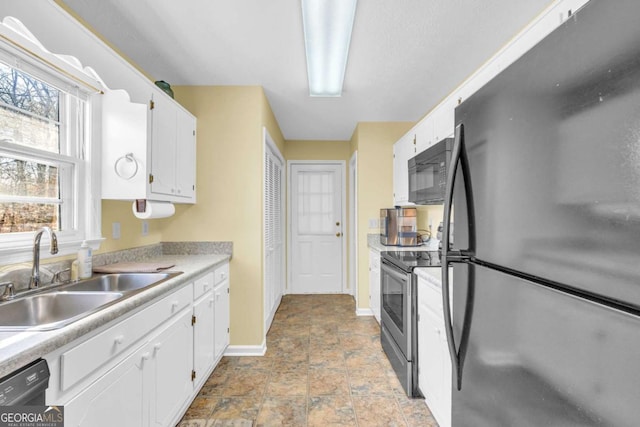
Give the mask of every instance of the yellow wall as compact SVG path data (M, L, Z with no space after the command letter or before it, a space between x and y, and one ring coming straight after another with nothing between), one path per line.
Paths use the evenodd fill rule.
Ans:
M160 220L147 220L149 228L147 237L142 235L142 220L135 218L132 212L132 202L128 201L122 201L102 200L102 236L106 238L96 253L103 253L159 243L162 236L162 229ZM112 239L112 225L115 221L120 223L121 235L120 239Z
M233 241L233 259L230 264L231 286L231 343L238 345L261 345L264 337L263 325L262 270L262 216L263 156L262 139L263 125L269 127L269 132L278 146L284 146L281 133L271 113L262 88L255 86L238 87L180 86L174 88L176 99L198 118L197 135L197 205L176 205L176 215L162 221L162 241Z
M435 237L439 223L443 221L443 214L444 206L440 205L427 205L425 206L417 206L417 226L419 230L427 230L431 232L434 237ZM429 230L429 223L431 223L431 230Z
M287 140L285 144L284 158L288 160L343 160L348 163L352 152L350 148L350 141L324 141L302 140Z
M393 207L393 144L415 124L414 122L362 122L357 125L351 141L351 148L357 149L358 175L358 263L358 302L359 308L369 308L368 255L367 234L377 230L369 230L369 219L379 218L379 208Z

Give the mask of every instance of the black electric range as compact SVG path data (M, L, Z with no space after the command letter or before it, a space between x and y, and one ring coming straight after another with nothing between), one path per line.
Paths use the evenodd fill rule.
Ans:
M403 271L408 273L412 272L415 267L441 267L440 255L440 251L381 251L381 257Z

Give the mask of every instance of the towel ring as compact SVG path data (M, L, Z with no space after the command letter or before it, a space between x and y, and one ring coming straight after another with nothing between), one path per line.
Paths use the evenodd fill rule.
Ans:
M127 153L126 155L119 157L116 161L114 165L114 170L117 176L123 179L128 180L132 179L137 174L139 166L137 160L134 158L133 153ZM128 176L122 175L118 169L119 165L124 159L129 163L133 163L135 167L132 173Z

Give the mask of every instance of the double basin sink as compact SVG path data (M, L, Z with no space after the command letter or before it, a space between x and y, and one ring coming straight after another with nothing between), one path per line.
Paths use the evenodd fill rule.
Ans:
M181 272L163 272L161 273L125 273L98 275L85 280L44 288L34 293L25 292L26 296L18 296L14 299L7 302L0 303L0 331L42 331L60 328L105 308L181 274Z

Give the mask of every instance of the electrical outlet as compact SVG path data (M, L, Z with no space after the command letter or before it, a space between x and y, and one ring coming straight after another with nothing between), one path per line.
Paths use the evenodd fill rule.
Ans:
M121 235L121 229L120 224L119 222L115 222L113 223L112 224L112 238L115 239L119 239Z
M148 221L144 220L142 222L142 236L147 236L149 232L149 226Z
M369 221L369 229L375 229L379 228L379 222L378 218L370 218Z

